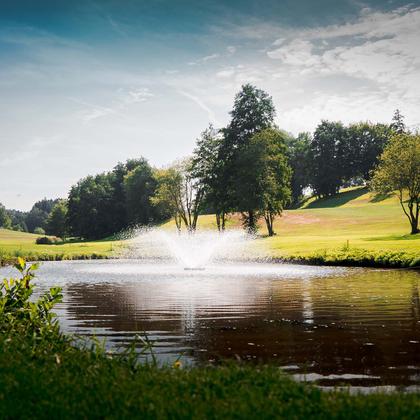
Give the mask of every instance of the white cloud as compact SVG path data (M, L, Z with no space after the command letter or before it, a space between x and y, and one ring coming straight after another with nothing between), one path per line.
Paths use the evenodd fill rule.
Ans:
M183 90L181 90L177 91L182 95L189 99L199 106L199 108L200 108L206 112L210 121L211 122L217 125L219 125L220 124L215 115L214 111L207 106L200 97L197 96Z

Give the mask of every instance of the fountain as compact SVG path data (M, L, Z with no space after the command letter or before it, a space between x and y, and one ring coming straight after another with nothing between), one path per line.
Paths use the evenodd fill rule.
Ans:
M192 233L180 232L182 233L156 228L151 229L138 229L134 233L129 246L122 256L127 256L132 258L175 261L177 265L187 271L203 271L210 265L216 261L231 259L237 259L243 257L246 245L250 242L251 236L241 231L237 230L227 231L222 233L211 231L204 231Z

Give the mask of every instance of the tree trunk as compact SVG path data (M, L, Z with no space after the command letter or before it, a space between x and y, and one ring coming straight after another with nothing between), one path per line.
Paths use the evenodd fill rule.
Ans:
M257 232L257 228L256 221L257 221L255 213L253 210L248 210L247 221L247 229L248 233L253 234L254 234Z
M220 215L217 211L216 214L216 220L217 226L219 233L221 230Z
M221 227L223 233L225 230L226 214L223 210L221 214L221 221L222 219Z
M270 237L275 235L275 233L273 227L274 219L274 215L270 212L266 212L264 215L264 220L265 218L268 234Z
M415 202L411 197L408 203L408 207L409 211L407 211L404 205L403 196L403 191L399 189L398 195L399 201L402 208L405 214L409 220L411 227L411 234L416 234L420 232L419 227L418 229L419 213L419 203ZM416 205L416 207L415 211L413 210L414 204Z

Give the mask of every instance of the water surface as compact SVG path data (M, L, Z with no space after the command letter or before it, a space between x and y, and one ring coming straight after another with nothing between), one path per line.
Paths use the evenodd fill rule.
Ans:
M355 387L373 387L386 386L402 389L414 389L420 386L420 307L419 290L420 274L413 270L358 269L271 264L251 264L217 265L201 270L185 270L181 267L154 261L108 260L43 263L38 273L40 290L56 285L63 287L64 301L57 310L62 328L67 332L105 337L109 347L118 347L131 340L138 333L145 333L152 340L160 360L166 362L174 360L181 354L184 363L216 362L226 358L238 358L252 362L271 362L283 367L298 379L313 381L323 386L351 385ZM0 274L9 275L11 269L1 269Z

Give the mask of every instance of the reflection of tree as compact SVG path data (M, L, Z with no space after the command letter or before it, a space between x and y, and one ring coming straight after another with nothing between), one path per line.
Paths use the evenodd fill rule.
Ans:
M278 360L278 364L306 366L308 371L324 374L365 373L384 376L399 375L401 383L407 381L408 373L404 369L389 371L388 366L420 365L418 345L409 343L418 339L420 312L420 304L418 276L401 272L356 272L352 278L325 278L308 280L294 279L258 279L254 278L220 279L203 275L199 280L192 278L162 278L136 282L102 283L94 285L69 283L66 295L67 316L81 326L93 329L104 328L105 334L128 338L136 332L148 332L161 351L193 353L196 360L205 360L232 357L236 354L245 359L264 361Z

